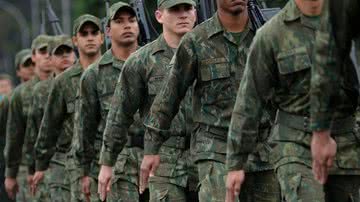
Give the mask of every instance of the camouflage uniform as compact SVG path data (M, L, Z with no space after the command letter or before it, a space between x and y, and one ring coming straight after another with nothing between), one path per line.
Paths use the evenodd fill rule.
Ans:
M6 135L6 127L7 117L9 105L9 101L7 97L5 97L1 100L0 105L0 152L2 152L4 151ZM4 182L5 162L3 155L1 155L0 158L0 201L4 202L8 202L13 201L9 199L5 190Z
M74 138L73 147L76 164L82 176L90 176L92 180L91 201L99 201L97 190L98 183L97 179L100 167L98 163L101 148L103 133L105 127L106 119L110 106L111 100L115 90L116 82L122 70L124 62L115 58L110 49L97 62L91 65L82 77L80 83L78 108L76 112L75 136ZM118 156L114 172L114 178L112 184L112 189L108 201L117 200L121 199L125 201L138 201L138 190L137 185L139 168L142 158L142 149L135 146L129 146ZM142 134L141 125L139 122L137 128L139 131L134 130L135 134Z
M236 90L239 84L246 60L248 48L254 35L253 29L248 25L242 33L230 33L225 31L220 22L216 13L212 18L197 27L191 32L185 35L171 63L173 65L166 83L156 98L151 108L147 124L148 129L145 136L145 150L146 154L158 154L160 146L168 138L161 131L169 128L172 118L178 111L180 102L189 87L193 85L192 99L193 107L193 121L197 124L194 130L195 140L194 149L196 153L195 162L196 160L199 176L199 197L200 201L223 201L225 197L225 186L226 170L225 166L226 152L226 136L236 95Z
M134 118L134 114L138 109L142 120L146 117L153 100L160 89L167 74L170 69L168 65L175 51L168 46L162 34L158 39L142 48L131 56L126 62L118 83L108 117L104 135L104 139L102 151L100 158L100 163L106 165L114 165L114 159L124 146L126 142L127 131ZM188 178L186 169L187 157L190 154L185 152L186 148L186 121L185 106L182 106L181 112L177 115L176 119L169 133L173 136L160 148L161 163L159 168L155 174L155 176L150 178L149 191L150 189L150 201L159 201L163 199L167 201L184 201L186 197L185 190ZM143 145L143 140L139 143ZM132 137L128 137L129 141Z
M355 21L360 18L360 3L356 0L346 0L342 1L326 0L326 6L324 6L324 14L322 18L320 28L317 34L316 45L316 59L315 68L313 68L311 83L311 111L312 129L318 131L319 131L331 128L331 121L333 118L335 108L334 106L333 97L339 94L340 85L346 81L344 72L354 73L354 67L349 58L351 48L352 40L360 37L360 30ZM359 41L357 41L357 47L359 47ZM347 63L345 67L341 64ZM359 58L359 50L357 50L358 56Z
M360 181L358 175L360 171L360 163L359 159L360 149L353 130L355 121L353 116L357 103L348 98L357 98L358 94L354 88L341 88L341 96L336 97L337 105L334 122L334 137L338 143L338 152L334 169L328 183L324 187L315 181L311 169L311 153L310 149L311 133L309 118L310 102L309 92L315 37L315 32L319 25L319 17L307 17L302 14L293 0L291 0L282 11L263 26L258 32L251 47L243 79L240 86L236 103L233 114L231 127L228 139L228 151L227 162L230 170L240 170L244 168L244 163L256 144L257 138L257 128L264 108L270 103L278 109L277 122L278 126L274 130L271 140L272 151L271 160L275 167L283 198L288 201L350 201L350 198L357 200ZM348 75L350 83L355 75Z
M44 171L49 168L52 190L57 198L51 200L70 201L70 181L69 176L66 172L67 154L70 149L73 132L73 120L75 108L76 90L77 92L78 84L83 69L78 61L77 63L54 79L51 88L41 124L35 146L36 171Z
M25 133L28 114L28 111L31 105L32 99L32 91L35 84L41 80L36 75L33 79L15 88L10 100L9 112L7 121L6 144L5 150L4 152L6 165L6 169L5 173L6 177L14 177L18 176L19 190L17 194L17 201L26 201L32 199L47 201L48 197L46 190L46 185L43 183L39 185L39 191L37 196L31 197L28 187L27 180L27 173L25 148L23 148L24 141L26 138ZM40 35L34 39L32 45L32 50L40 49L46 47L52 38L45 35ZM23 61L18 57L15 63Z

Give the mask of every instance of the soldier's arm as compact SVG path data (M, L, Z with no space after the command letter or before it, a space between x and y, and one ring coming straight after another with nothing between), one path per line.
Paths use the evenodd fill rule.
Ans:
M66 113L66 107L63 92L61 89L62 85L59 80L55 79L50 91L47 103L45 107L44 115L39 129L39 133L36 141L35 148L36 171L43 171L47 169L49 165L51 159L55 152L56 144L61 131L62 124Z
M193 40L189 37L185 36L183 41L179 46L171 62L171 69L168 77L165 81L161 90L157 95L153 103L149 113L149 116L145 122L146 127L144 149L144 154L149 155L154 155L158 154L160 147L167 137L167 131L170 127L172 120L177 113L181 102L185 95L188 89L193 83L196 77L197 73L196 65L197 63L196 49Z
M243 170L249 154L256 148L256 142L259 132L259 127L264 110L275 92L273 86L276 85L276 71L273 70L276 65L272 55L273 55L271 45L272 40L267 40L265 34L258 32L254 39L252 46L250 48L249 55L242 80L238 92L235 106L233 112L228 134L227 145L227 169L230 171Z
M88 176L90 169L91 162L95 155L94 144L95 139L99 122L101 117L100 112L99 106L100 106L97 90L96 72L90 67L83 75L80 80L80 87L78 93L77 107L75 113L75 124L73 141L72 146L73 144L74 159L83 176Z
M36 114L35 112L38 105L38 93L36 93L36 89L34 89L33 100L28 112L28 116L25 135L24 146L28 169L29 174L34 174L35 172L35 160L34 158L35 154L34 149L34 145L36 141L38 130L39 125L36 124Z
M100 164L110 166L114 166L118 155L121 152L127 141L127 136L129 127L134 121L134 116L144 99L145 91L145 87L142 72L139 67L140 62L135 61L139 59L133 56L127 60L123 67L122 73L121 73L114 93L110 110L107 119L103 139L103 143L100 158Z
M10 100L8 116L6 134L6 144L4 152L5 157L6 169L5 173L6 177L16 178L21 160L22 156L22 147L24 142L25 128L25 121L23 115L20 88L14 90L14 92Z

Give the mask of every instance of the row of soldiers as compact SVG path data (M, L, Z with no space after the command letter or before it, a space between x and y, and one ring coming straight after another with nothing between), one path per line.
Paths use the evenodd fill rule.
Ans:
M16 88L10 98L1 101L1 114L7 113L5 158L6 166L5 188L10 198L14 199L18 188L16 177L19 172L27 172L29 188L35 201L147 201L146 190L150 193L150 201L275 201L335 201L360 201L360 157L359 132L356 127L355 113L358 103L358 81L349 57L349 52L345 52L341 61L337 57L342 52L324 45L333 45L328 9L330 0L290 0L283 9L257 31L248 20L247 0L217 0L217 14L194 28L196 20L196 3L192 0L158 0L158 9L154 15L163 28L163 33L159 38L143 47L138 47L139 26L135 11L127 3L119 2L111 6L105 31L111 40L112 47L102 55L100 51L103 39L99 18L88 14L80 16L74 23L72 40L67 36L52 37L41 35L34 40L30 52L18 57L21 65L31 57L35 67L35 77ZM351 16L359 6L356 0L344 0ZM323 69L328 64L342 66L329 73ZM80 57L75 61L74 45ZM337 84L325 85L333 80ZM320 57L329 54L333 57Z

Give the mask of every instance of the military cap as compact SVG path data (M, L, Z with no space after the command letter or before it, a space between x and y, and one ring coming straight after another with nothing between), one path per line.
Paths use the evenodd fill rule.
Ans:
M114 4L110 7L110 9L108 18L108 22L109 24L110 20L113 20L117 12L121 9L126 9L132 12L136 17L136 13L135 11L129 4L122 2L118 2Z
M88 14L84 14L79 17L74 21L73 30L73 34L74 36L79 32L81 28L85 23L90 22L94 24L101 30L101 20L95 16Z
M32 45L31 46L32 50L36 50L47 47L50 41L54 38L48 35L40 35L38 36L32 41Z
M31 59L32 54L31 49L24 49L20 51L16 54L15 59L15 67L18 68L20 64L24 64L27 60Z
M56 50L62 46L66 46L73 49L73 45L71 37L67 35L58 35L60 36L56 36L54 40L49 44L48 48L48 52L52 54L54 54Z
M194 0L157 0L157 2L158 8L167 9L180 4L189 4L195 6L196 6L196 4Z

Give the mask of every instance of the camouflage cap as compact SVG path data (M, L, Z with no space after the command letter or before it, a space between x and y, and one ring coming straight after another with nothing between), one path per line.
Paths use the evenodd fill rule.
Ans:
M110 8L107 24L108 22L109 24L110 20L113 20L117 12L121 9L126 9L132 12L136 17L136 13L134 9L128 4L124 2L120 2L122 1L118 2L112 5Z
M157 2L158 8L167 9L180 4L189 4L195 6L196 6L196 2L193 0L157 0Z
M54 54L56 50L62 46L66 46L73 49L73 45L71 37L67 35L59 35L58 37L57 35L51 43L49 43L48 50L49 53Z
M36 50L47 47L49 43L53 38L53 37L46 35L40 35L36 37L32 42L31 48L32 50Z
M18 68L20 64L24 64L27 60L31 59L32 53L31 49L24 49L20 51L16 54L15 59L15 67Z
M95 16L88 14L84 14L79 17L74 21L73 30L73 34L74 36L79 32L81 28L85 23L90 22L94 24L101 30L101 20Z

